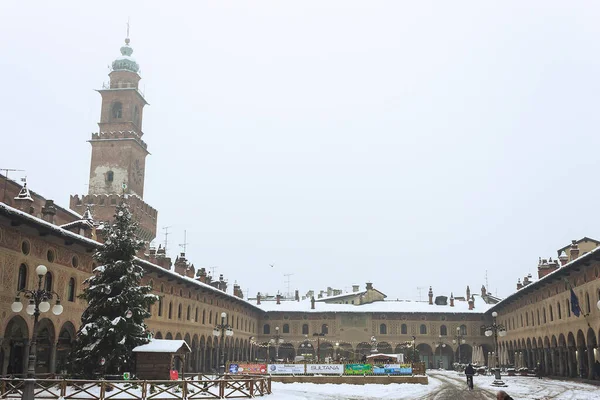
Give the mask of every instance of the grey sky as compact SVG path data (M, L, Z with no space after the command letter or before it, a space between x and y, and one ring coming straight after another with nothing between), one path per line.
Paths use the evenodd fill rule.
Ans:
M491 291L503 296L513 292L517 278L536 271L537 257L557 256L555 250L575 238L600 236L595 208L599 190L595 187L599 142L600 4L592 1L569 2L345 1L181 2L1 2L0 9L0 50L2 145L0 168L26 168L31 188L68 207L68 194L86 193L90 155L89 136L99 119L100 96L91 89L99 89L124 40L126 19L131 16L131 46L140 65L148 106L144 114L144 138L152 155L147 158L145 200L159 210L159 227L172 226L171 244L183 242L183 229L188 230L188 256L196 266L213 266L254 295L258 291L285 290L283 273L292 273L292 289L343 288L370 280L391 298L417 298L417 287L433 286L435 294L463 293L467 283L477 294L488 270Z

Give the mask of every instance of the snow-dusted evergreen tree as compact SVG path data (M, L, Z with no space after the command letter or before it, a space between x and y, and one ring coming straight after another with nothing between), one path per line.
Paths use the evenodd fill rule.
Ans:
M151 286L141 286L143 271L142 267L133 263L136 252L144 247L144 243L136 237L137 222L133 220L132 215L126 204L122 202L116 208L114 223L105 226L103 231L104 245L93 255L99 266L94 270L94 275L85 281L86 286L80 297L88 301L88 306L82 315L82 322L72 354L72 372L90 377L102 370L107 374L131 371L133 367L133 357L132 350L137 346L148 343L148 331L144 320L151 316L147 309L159 298L151 293ZM101 358L105 358L105 365L101 367Z

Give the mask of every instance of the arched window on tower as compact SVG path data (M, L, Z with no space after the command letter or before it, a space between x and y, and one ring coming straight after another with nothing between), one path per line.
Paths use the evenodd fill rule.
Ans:
M427 329L426 325L422 324L421 326L420 324L420 334L427 334Z
M406 324L402 324L401 327L401 334L407 334L407 326Z
M289 324L284 324L283 327L283 332L284 334L288 334L290 330L289 328Z
M269 324L265 324L263 327L263 334L270 334L270 326Z
M122 117L122 103L120 102L115 102L114 104L113 102L111 113L113 119L121 119Z
M467 329L466 325L461 325L460 328L460 335L465 336L467 335Z
M113 182L114 178L114 172L112 171L108 171L106 174L106 181L109 182Z

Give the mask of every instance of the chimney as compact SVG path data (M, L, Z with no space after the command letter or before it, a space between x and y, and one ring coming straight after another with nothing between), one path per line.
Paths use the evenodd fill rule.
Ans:
M352 285L352 292L355 293L359 291L359 285Z
M517 284L517 290L518 290L522 289L523 285L521 282L520 278L519 277Z
M475 308L474 305L474 296L468 299L470 300L468 301L469 305L469 310L473 310Z
M295 290L295 301L299 302L300 301L299 290Z
M327 290L327 297L331 297L333 294L333 289L330 287L328 287Z
M314 311L315 307L315 301L314 297L311 297L311 309L313 309Z
M450 306L453 307L454 307L454 300L453 293L451 293L450 302Z
M428 295L429 297L429 305L433 305L433 294L432 287L430 286Z
M282 295L278 294L276 296L276 304L279 304L277 305L281 304L281 296Z
M190 265L186 270L186 276L193 279L195 275L195 269L194 265Z
M572 240L572 243L570 249L570 260L572 261L578 258L579 256L579 250L576 240Z
M471 298L471 293L470 288L467 284L466 292L466 296L467 300Z
M562 251L559 257L560 265L563 266L568 262L568 257L564 251Z
M186 276L187 263L185 257L185 253L180 253L180 256L177 257L174 266L175 264L175 272L180 275L182 276Z
M325 292L321 290L318 295L319 300L320 299L323 298L323 293Z
M233 289L234 293L234 297L235 296L242 299L244 298L243 293L239 284L235 283L234 284Z
M17 196L14 199L14 203L15 208L27 213L33 213L33 205L34 201L31 196L28 188L25 182L24 185Z
M54 221L56 213L56 208L53 200L46 200L45 204L42 208L42 218L47 222L54 224Z
M258 292L256 297L257 303L257 305L260 305L261 303L261 296L260 292Z
M485 285L482 285L481 290L481 294L482 298L486 297L487 293L487 289L486 289Z
M368 290L372 290L373 288L373 286L371 282L367 282L366 285L366 289Z

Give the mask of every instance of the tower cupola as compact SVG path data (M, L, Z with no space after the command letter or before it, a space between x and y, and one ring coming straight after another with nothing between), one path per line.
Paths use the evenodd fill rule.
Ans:
M138 73L139 71L139 66L135 59L131 56L133 52L133 48L129 44L131 39L127 38L125 40L125 45L120 48L121 56L113 61L112 66L113 71L119 71L123 70Z

